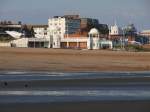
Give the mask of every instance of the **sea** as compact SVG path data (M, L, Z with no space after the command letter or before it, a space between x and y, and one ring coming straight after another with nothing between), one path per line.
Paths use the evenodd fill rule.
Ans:
M78 72L74 73L52 72L30 72L22 71L24 72L12 71L0 71L0 112L150 112L150 71L144 72Z
M150 79L150 73L149 71L145 72L80 72L76 73L50 72L29 72L3 71L5 72L0 72L0 104L27 103L46 103L69 102L81 102L104 101L150 101Z

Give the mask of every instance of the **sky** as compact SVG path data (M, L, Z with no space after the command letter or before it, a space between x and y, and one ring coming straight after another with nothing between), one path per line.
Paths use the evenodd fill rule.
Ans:
M0 20L4 20L21 21L26 24L47 24L48 20L48 18L50 18L54 16L62 16L65 14L78 14L82 17L89 17L99 19L99 22L103 24L113 25L116 22L120 27L124 27L125 25L133 23L137 28L139 31L142 30L150 29L150 0L0 0Z

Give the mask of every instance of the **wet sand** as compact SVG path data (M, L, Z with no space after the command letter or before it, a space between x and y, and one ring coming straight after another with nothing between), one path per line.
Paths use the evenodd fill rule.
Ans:
M28 104L6 104L0 105L0 111L3 112L150 112L150 101L125 101L127 102L118 101L114 102L110 101L105 102L105 101L103 102L78 102L74 103L70 102L66 103L44 103L32 104L34 103Z
M64 87L70 87L68 88L75 87L83 87L85 86L87 88L92 86L93 87L97 87L95 86L102 87L107 87L111 85L112 86L119 85L117 86L122 86L127 85L132 87L141 85L143 84L141 83L146 83L145 84L150 82L150 78L146 78L148 77L144 78L114 78L98 79L75 79L55 80L25 80L21 81L21 80L14 81L10 81L4 80L6 81L0 81L0 91L3 90L31 90L39 88L46 88L55 87L55 89L59 88L58 90L63 88ZM28 87L25 87L25 85L28 85ZM137 84L140 82L141 84ZM7 84L7 85L5 84L6 82Z
M149 71L150 69L150 53L146 52L126 52L116 51L90 50L84 50L56 49L40 49L20 48L0 48L0 70L3 71L7 71L5 70L12 71L36 71L65 72L84 72L91 71L89 72L96 71L145 71Z

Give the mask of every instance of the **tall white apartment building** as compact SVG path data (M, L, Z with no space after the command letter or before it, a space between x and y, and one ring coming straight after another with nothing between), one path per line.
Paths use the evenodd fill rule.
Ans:
M38 38L48 38L48 33L47 35L48 29L47 31L48 25L35 25L34 24L33 29L35 33L35 37Z
M69 16L70 17L66 16L62 17L56 16L57 17L50 18L48 21L48 35L50 38L51 44L50 42L50 47L56 48L60 48L61 47L60 42L62 38L63 40L66 33L66 35L69 34L73 34L77 32L78 30L79 32L80 26L80 19L78 18L72 18Z
M51 36L56 35L60 35L61 37L62 38L63 38L66 30L66 23L65 18L61 17L53 17L55 18L50 18L48 21L48 35Z

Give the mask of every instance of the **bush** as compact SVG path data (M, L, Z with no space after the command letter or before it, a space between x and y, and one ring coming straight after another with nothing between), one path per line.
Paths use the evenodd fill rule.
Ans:
M3 42L8 42L13 40L13 38L11 37L0 37L0 41Z
M114 48L119 49L123 48L120 46L122 45L117 44L119 45L115 45Z
M128 45L128 47L127 45L125 49L128 51L138 51L136 52L140 51L144 51L144 48L142 46L138 45Z

